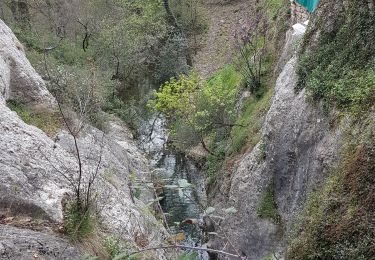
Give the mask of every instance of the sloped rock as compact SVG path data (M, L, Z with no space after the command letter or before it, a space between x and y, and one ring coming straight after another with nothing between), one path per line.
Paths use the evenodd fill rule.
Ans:
M65 132L59 134L59 143L55 143L40 130L35 127L25 124L15 113L10 111L4 104L0 104L0 130L2 134L0 141L0 175L3 181L0 185L1 206L0 213L24 214L33 217L40 217L58 222L62 221L63 216L62 199L71 192L71 186L61 173L69 174L77 172L77 165L72 142L72 137ZM162 225L158 223L150 212L146 215L147 209L143 202L133 197L129 185L129 175L133 171L143 178L142 182L147 182L148 170L144 157L138 152L138 158L129 157L130 150L134 156L137 152L136 147L130 145L126 151L123 145L116 143L114 138L110 141L100 130L89 127L78 140L80 151L84 164L84 180L98 168L99 176L92 190L98 194L98 206L101 210L103 221L107 229L132 241L136 232L141 232L150 236L150 242L156 242L164 236ZM143 195L145 201L152 199L152 194L146 189ZM101 165L97 165L101 156Z
M46 109L54 107L55 100L47 90L44 83L25 57L20 44L8 27L0 20L0 135L0 179L0 215L11 216L22 216L32 219L42 220L51 223L61 223L63 219L63 205L66 198L72 195L72 182L66 176L77 177L78 164L72 136L65 131L61 131L54 141L41 130L22 121L20 117L6 106L6 100L12 99L27 105ZM153 191L144 187L139 200L133 196L131 175L135 175L138 182L145 186L149 182L150 172L146 158L138 149L127 127L117 119L111 119L108 134L88 125L78 137L78 145L83 164L83 174L82 185L86 185L90 175L97 171L98 175L91 192L96 198L98 211L101 217L102 227L106 232L120 237L129 242L129 248L137 248L137 236L142 235L150 246L159 244L167 234L164 227L158 222L145 204L153 197ZM64 246L56 234L45 234L33 232L29 230L18 230L7 226L1 228L0 251L12 259L29 259L29 249L33 251L37 245L36 239L41 243L50 240L47 248ZM66 259L76 259L73 251L66 254ZM163 259L163 253L158 253L154 258ZM46 259L53 259L46 255L42 255ZM60 247L56 252L64 249Z
M306 100L304 91L296 93L295 89L297 78L296 71L297 61L295 44L301 39L302 34L289 34L287 43L280 61L280 65L288 60L277 80L271 106L266 116L262 129L262 140L255 148L244 154L234 167L231 177L230 188L227 199L217 195L213 202L216 208L222 208L233 206L239 211L234 215L222 222L221 226L228 235L230 240L242 254L251 259L262 259L278 252L278 260L282 256L284 236L289 232L296 215L300 210L306 199L307 194L325 177L329 168L336 162L341 132L341 128L331 129L328 118L319 104L312 104ZM260 218L257 212L258 206L262 199L262 195L271 184L280 219L277 224L274 220Z
M10 226L0 225L0 259L17 260L21 259L26 260L42 259L49 260L57 259L62 260L69 260L80 259L80 253L75 248L71 246L68 240L60 238L53 234L47 234L24 229L15 228Z
M13 100L32 106L37 107L51 108L55 106L55 100L48 91L44 82L40 76L36 72L27 59L21 43L17 39L9 27L0 19L0 95L0 99Z

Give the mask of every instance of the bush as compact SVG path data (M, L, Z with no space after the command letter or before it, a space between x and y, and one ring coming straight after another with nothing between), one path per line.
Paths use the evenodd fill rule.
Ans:
M109 255L113 258L115 257L124 251L125 249L124 245L122 244L120 239L116 237L112 236L109 236L104 239L104 246Z
M72 240L80 240L85 238L93 234L98 224L95 213L89 208L85 209L83 208L75 202L69 202L65 210L64 223L64 227L67 233Z
M194 73L187 76L182 74L177 80L173 78L162 86L155 94L155 98L148 103L148 107L163 113L167 118L172 128L171 133L172 139L177 143L184 144L185 147L190 147L195 145L199 142L203 143L203 139L207 136L211 134L219 135L223 138L228 135L230 128L234 121L236 116L235 107L238 86L240 82L240 76L232 66L225 66L214 75L206 81L202 80Z
M274 191L274 186L273 181L263 192L257 206L257 213L259 217L264 218L270 219L276 222L280 222L280 216L278 212L277 205L275 200Z

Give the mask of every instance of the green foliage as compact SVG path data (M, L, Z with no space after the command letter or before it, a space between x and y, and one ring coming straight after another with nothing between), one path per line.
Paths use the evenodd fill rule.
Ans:
M286 6L285 5L286 1L284 0L267 0L265 4L266 9L267 11L268 19L270 20L274 20L278 17L277 16L282 8Z
M206 169L205 174L206 172L207 180L206 179L208 187L209 186L214 183L218 174L220 173L224 163L225 158L225 148L226 140L224 140L224 141L216 143L215 142L215 147L211 147L214 152L214 154L209 154L207 157L206 166L205 164Z
M259 217L264 218L270 219L276 222L278 222L280 218L277 207L274 194L274 186L272 182L263 192L257 206L257 213Z
M373 224L372 220L375 216L374 204L375 170L375 156L373 148L375 144L374 130L374 124L372 120L368 125L361 129L359 137L357 132L347 133L347 140L342 150L340 165L332 170L331 174L316 191L310 194L307 202L289 242L287 253L288 259L371 259L375 254ZM356 127L351 126L354 130Z
M182 75L177 79L173 78L160 87L160 88L155 94L155 99L151 100L148 104L149 107L154 109L160 112L165 116L170 119L181 119L190 123L193 119L194 107L194 102L196 94L201 87L201 81L196 74L192 74L189 76Z
M72 240L80 240L92 235L95 231L98 225L98 221L94 213L90 208L85 209L82 205L78 205L76 202L69 202L65 210L64 221L64 227L67 233Z
M301 56L297 72L299 77L297 87L300 89L306 87L310 95L316 100L323 100L326 106L330 107L335 106L341 109L364 113L370 105L374 103L375 91L375 76L374 67L375 47L373 43L375 42L375 33L373 24L375 19L375 15L366 5L362 5L356 1L351 1L346 11L338 17L333 29L327 32L325 27L324 17L320 17L318 22L321 26L321 33L318 46L311 51L306 51ZM305 46L309 38L305 38Z
M267 156L266 151L267 148L266 143L264 140L260 140L259 143L259 153L257 157L257 159L259 163L265 160Z
M123 252L114 257L112 260L137 260L138 258L136 254L133 255L129 257L128 255L130 254L126 251L124 252Z
M162 86L155 94L155 98L148 103L148 106L162 113L167 117L172 127L172 138L177 142L190 146L195 145L203 139L205 135L213 133L218 134L229 127L235 119L235 104L237 93L237 88L241 78L232 66L226 66L206 81L200 79L197 75L193 73L187 76L183 75L178 79L173 78Z
M273 94L273 89L267 89L265 93L259 98L255 97L250 97L244 100L244 103L242 107L242 111L240 115L236 121L237 126L233 127L231 132L230 145L228 149L228 154L236 154L249 147L254 147L260 140L260 130L263 122L264 116L268 110Z
M103 107L102 107L105 112L112 114L114 114L124 121L132 130L140 129L139 128L142 122L142 115L144 115L143 111L142 110L139 105L134 101L136 100L129 100L126 102L124 101L120 98L113 95L111 97L107 98L107 99Z
M27 30L12 19L7 20L13 30L27 48L27 56L43 78L49 78L44 62L44 48L49 49L46 59L52 79L49 86L51 91L65 108L77 112L77 91L81 97L82 92L89 93L92 86L96 87L92 103L96 106L91 108L88 117L92 124L105 130L105 121L100 109L115 113L137 129L141 112L130 99L132 89L150 87L163 80L187 71L186 62L183 61L186 44L184 39L178 35L169 33L171 29L168 25L165 18L165 11L161 2L142 0L138 1L112 0L106 2L95 0L79 1L69 4L59 0L54 1L35 1L35 5L30 14L30 26ZM52 89L57 81L65 87ZM4 5L6 13L11 14L9 7ZM86 48L83 48L85 36L87 37Z
M199 47L198 37L207 31L207 23L203 9L202 4L200 0L170 0L171 6L176 17L178 23L181 28L188 39L189 43L188 48L191 53L196 53Z
M184 53L186 53L186 48L188 48L185 38L180 34L176 33L169 35L163 47L160 52L157 63L155 74L155 79L157 84L161 85L167 81L172 77L176 78L177 77L182 74L188 74L189 68L186 61L182 61L186 58L180 56Z
M112 259L113 258L115 257L125 250L125 247L119 238L113 236L109 236L104 239L104 243L103 243L106 250Z
M47 135L51 137L55 135L62 126L62 121L59 112L44 111L32 110L26 106L14 100L9 100L11 101L7 101L7 105L12 111L16 112L21 119L27 124L33 125L44 131Z
M83 260L99 260L99 258L95 256L91 256L87 254L86 254L80 259Z
M178 260L195 260L197 258L198 254L197 252L185 252L178 256Z

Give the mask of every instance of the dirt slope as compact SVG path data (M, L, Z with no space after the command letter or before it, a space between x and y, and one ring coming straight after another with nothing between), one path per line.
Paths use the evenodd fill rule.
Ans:
M224 64L230 63L235 53L235 49L236 42L235 37L236 33L247 30L249 19L251 16L253 0L215 1L212 0L201 3L204 9L204 15L209 30L202 40L202 46L195 56L194 59L194 68L203 76L207 76Z

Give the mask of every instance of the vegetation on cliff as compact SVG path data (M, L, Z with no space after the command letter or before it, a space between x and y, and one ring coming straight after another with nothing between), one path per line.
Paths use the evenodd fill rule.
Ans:
M298 69L299 80L297 87L301 88L306 87L308 94L316 101L322 101L328 111L338 110L355 118L346 129L342 143L339 159L339 165L332 168L329 176L310 196L291 236L287 254L288 259L370 259L375 255L373 224L374 215L375 161L374 147L375 143L373 113L375 97L375 39L374 26L375 18L373 5L353 0L345 5L334 21L327 21L327 17L321 16L314 18L316 26L310 30L305 38ZM318 30L320 34L317 44L309 45ZM334 23L327 29L326 22ZM326 12L338 12L327 8Z
M297 87L299 89L306 87L309 93L314 100L323 100L326 106L349 110L356 112L364 112L374 103L375 93L375 16L374 11L369 4L365 4L360 1L350 1L344 11L340 12L334 21L330 21L332 25L325 29L326 17L321 16L315 17L315 27L310 29L304 40L304 47L301 52L298 70L299 79ZM309 46L313 40L311 36L315 34L316 30L319 30L321 34L318 39L317 46Z
M340 158L339 166L332 169L331 174L316 191L311 194L307 202L304 210L298 221L287 252L288 259L370 259L375 255L373 224L373 220L375 216L374 206L375 170L375 154L374 149L375 141L373 120L365 120L354 134L349 129L345 137L345 143Z

